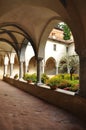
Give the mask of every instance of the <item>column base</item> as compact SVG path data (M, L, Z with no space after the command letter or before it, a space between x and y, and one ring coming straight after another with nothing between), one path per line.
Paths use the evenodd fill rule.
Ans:
M15 78L12 76L10 76L10 78Z
M3 77L6 77L6 74L4 74Z
M19 78L19 81L26 82L28 82L23 79L23 78Z
M43 85L43 83L42 82L38 82L38 83L35 84L37 85Z

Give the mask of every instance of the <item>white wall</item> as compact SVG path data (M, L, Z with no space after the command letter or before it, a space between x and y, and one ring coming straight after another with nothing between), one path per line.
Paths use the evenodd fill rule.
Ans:
M46 62L48 58L53 57L55 60L57 64L56 65L58 68L59 62L63 56L66 56L66 45L64 44L62 44L53 40L49 40L49 38L46 43L45 49L45 53L44 62ZM29 44L26 49L25 54L25 60L28 67L28 63L33 56L34 56L34 52L32 46ZM74 44L72 44L68 46L68 51L69 55L76 55L75 49L74 48ZM13 71L17 73L18 69L17 71L18 68L16 66L16 69L14 65L14 70L16 71ZM56 51L54 51L53 47L55 43L56 45ZM33 65L32 68L34 71Z
M69 56L73 55L77 55L76 51L75 53L75 47L73 42L72 44L68 46L68 54Z
M59 63L62 57L66 56L67 52L66 51L66 45L56 41L48 39L46 43L45 50L44 64L45 64L47 60L51 57L53 57L54 58L56 62L56 66L58 67L59 65ZM25 64L29 64L28 63L33 56L34 56L34 52L32 46L29 44L26 49L25 56L25 60L27 63ZM69 56L72 55L76 55L74 44L72 44L68 46L68 52ZM54 49L54 43L56 46L56 52ZM32 69L34 70L33 66Z
M34 55L34 51L30 43L28 43L25 53L25 61L27 65L29 61Z
M60 59L64 56L66 56L66 45L64 44L62 44L53 40L47 40L45 48L45 54L44 61L46 62L47 59L51 57L52 57L57 61L55 62L59 62ZM32 46L29 44L26 49L25 56L25 61L29 61L34 55L34 52ZM71 55L76 55L77 53L76 54L74 44L72 44L68 46L68 54ZM55 43L56 45L56 51L53 50L53 47Z
M65 45L58 42L53 41L49 40L46 42L45 51L45 62L49 57L53 57L56 61L57 63L61 58L62 57L66 55L66 46ZM55 43L56 45L56 51L53 50L53 47Z

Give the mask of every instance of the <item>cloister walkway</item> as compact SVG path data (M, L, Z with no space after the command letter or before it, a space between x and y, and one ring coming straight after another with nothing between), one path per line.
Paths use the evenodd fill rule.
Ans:
M2 81L0 81L0 130L86 130L86 125L79 119L67 112L49 104L29 94L22 91L17 88L14 87Z

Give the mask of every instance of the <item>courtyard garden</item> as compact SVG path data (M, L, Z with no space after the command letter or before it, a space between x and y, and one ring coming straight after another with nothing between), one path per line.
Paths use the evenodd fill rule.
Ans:
M75 92L78 91L79 87L79 75L78 74L74 74L73 73L72 78L71 80L71 75L69 74L59 74L52 77L47 76L46 74L42 74L41 77L41 82L50 87L50 89L54 90L58 88L63 89L69 91ZM26 79L27 83L29 80L32 81L28 83L31 83L31 82L36 83L37 81L37 77L35 73L33 74L27 74L29 73L25 74L23 78L24 78L25 81Z

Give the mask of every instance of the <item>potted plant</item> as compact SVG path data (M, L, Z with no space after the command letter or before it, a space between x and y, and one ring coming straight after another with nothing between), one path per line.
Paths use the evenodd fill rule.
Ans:
M37 77L36 73L30 74L26 73L25 75L24 73L23 79L27 81L29 83L33 83L31 82L36 83L37 81Z
M55 90L57 87L57 85L55 84L50 84L50 86L51 90Z
M50 79L49 78L44 72L41 76L41 79L42 83L46 84L46 81Z
M27 81L28 83L32 83L32 80L31 75L28 74Z
M32 83L32 80L30 79L27 80L28 83Z
M27 81L28 83L32 83L32 79L31 74L26 73L25 75L24 73L23 79Z
M52 90L55 90L58 86L58 79L54 77L53 77L49 79L49 83L48 84Z
M14 77L14 79L18 79L18 74L15 74Z

